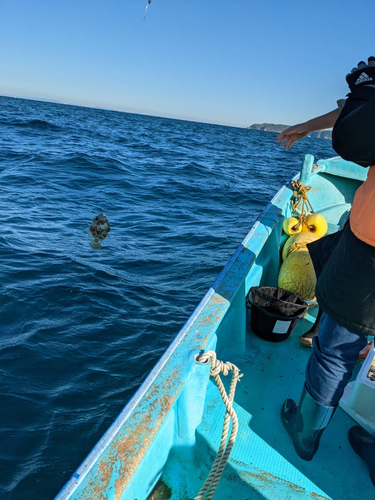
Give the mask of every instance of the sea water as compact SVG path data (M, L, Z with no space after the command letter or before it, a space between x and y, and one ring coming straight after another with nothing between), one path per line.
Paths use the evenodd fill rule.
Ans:
M321 158L334 156L329 140L305 138L287 152L278 147L273 133L21 99L0 97L0 375L0 499L5 500L51 499L57 493L129 400L190 315L267 203L282 185L299 171L306 152ZM106 213L111 229L100 250L91 248L87 228L100 212Z

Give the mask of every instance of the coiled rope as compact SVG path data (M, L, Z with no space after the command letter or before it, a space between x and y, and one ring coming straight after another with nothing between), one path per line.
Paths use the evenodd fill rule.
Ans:
M293 197L291 201L292 211L292 216L295 216L296 212L298 215L298 221L297 227L304 223L307 225L306 220L306 216L314 212L313 208L308 198L307 194L311 189L311 185L303 185L301 181L291 181L290 186L293 190Z
M223 362L218 360L214 351L208 351L195 357L198 363L210 363L211 367L210 374L214 379L217 385L222 399L226 407L226 411L220 445L214 463L208 476L194 500L202 500L205 496L205 500L210 500L213 496L226 464L234 444L238 430L238 419L236 413L233 408L233 401L237 383L242 376L238 367L230 362ZM220 376L220 372L226 377L232 371L232 377L228 396ZM232 422L232 427L228 442L227 439L231 420Z

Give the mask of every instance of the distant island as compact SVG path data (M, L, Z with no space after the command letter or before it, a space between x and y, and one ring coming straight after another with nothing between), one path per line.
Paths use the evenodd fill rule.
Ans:
M268 132L274 132L279 133L289 127L289 125L278 124L266 123L261 124L254 124L245 128L247 129L258 130ZM308 136L310 137L326 139L332 139L332 130L323 130L321 131L311 132Z

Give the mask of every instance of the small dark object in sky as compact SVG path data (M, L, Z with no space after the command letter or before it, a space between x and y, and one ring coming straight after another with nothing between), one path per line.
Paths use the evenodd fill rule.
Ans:
M144 20L145 20L148 8L152 1L153 0L147 0L146 8L145 11L144 16Z
M95 239L89 243L92 248L99 249L101 248L100 241L103 241L107 237L110 230L110 226L108 221L106 217L103 212L94 218L91 225L87 229L87 233Z

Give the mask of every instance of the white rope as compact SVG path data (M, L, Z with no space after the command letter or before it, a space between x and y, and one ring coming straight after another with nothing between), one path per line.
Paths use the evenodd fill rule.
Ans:
M202 500L205 496L205 500L210 500L213 496L230 454L235 441L238 430L238 419L233 407L233 401L237 383L242 376L237 366L229 362L225 363L217 359L215 351L208 351L196 357L197 362L204 363L210 362L211 368L210 375L214 377L227 411L225 415L223 428L220 445L214 463L206 480L194 500ZM219 373L222 373L225 377L231 370L232 376L230 385L229 396L227 394ZM227 441L228 434L231 420L232 422L232 427L228 442Z

